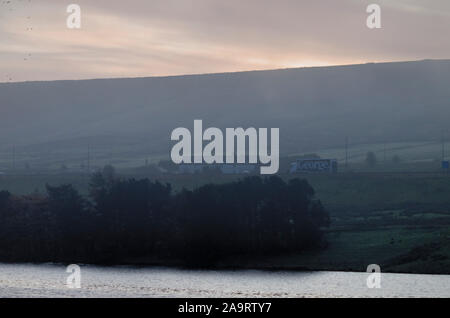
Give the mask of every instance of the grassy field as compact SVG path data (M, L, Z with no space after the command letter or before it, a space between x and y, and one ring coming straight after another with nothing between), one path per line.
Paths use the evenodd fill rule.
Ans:
M450 273L450 176L439 173L387 173L365 172L363 173L340 173L333 175L313 174L300 176L307 179L316 191L317 196L329 211L332 219L332 226L326 230L327 248L319 252L279 257L263 257L258 260L247 261L240 259L236 265L232 259L227 264L233 266L243 266L263 268L304 268L316 270L345 270L364 271L369 264L380 264L383 271L425 273ZM87 194L89 180L87 175L79 174L51 174L47 175L18 176L4 175L0 176L0 190L6 189L15 194L45 193L45 184L55 185L67 183L72 183L82 194ZM233 181L243 176L229 175L168 175L157 176L158 180L172 184L176 192L184 187L193 188L208 183L221 183ZM121 177L143 177L146 175L127 173ZM286 180L295 177L292 175L280 175Z
M401 142L374 143L370 144L360 144L352 145L350 140L348 148L348 163L356 163L363 162L368 151L370 151L375 153L380 163L384 161L391 162L394 156L398 156L402 162L429 162L442 159L442 143L437 139L436 141ZM345 148L343 144L341 147L332 148L314 151L323 158L337 158L342 164L345 160Z
M55 143L40 145L32 147L0 148L0 172L9 172L13 167L18 171L27 172L26 169L45 170L56 172L64 165L70 172L77 172L86 171L87 160L93 169L100 168L107 164L111 164L120 169L129 169L142 166L147 162L156 164L161 160L170 160L168 153L152 153L146 143L141 140L125 139L116 140L117 145L110 145L110 139L84 139L69 143ZM380 165L374 170L411 171L417 171L421 170L430 171L437 169L442 158L442 143L438 140L419 141L413 142L394 142L363 144L354 144L350 138L348 150L348 161L351 165L350 170L365 170L364 162L367 152L374 152ZM341 168L344 167L346 153L344 144L332 148L320 149L309 149L307 153L314 153L324 158L333 158L338 160ZM281 149L281 157L290 160L305 153L295 153L285 152ZM392 164L393 156L397 156L401 164ZM288 167L281 166L280 171L285 171ZM446 148L445 153L448 161L449 154Z
M306 269L315 270L365 271L369 264L378 264L384 272L424 273L435 274L450 274L450 216L448 212L443 214L418 212L407 215L400 211L384 211L377 214L385 214L378 220L372 215L365 217L361 216L350 223L341 220L335 221L326 234L329 245L323 251L306 253L301 255L292 255L266 258L262 258L255 264L253 260L245 264L249 267L276 268Z

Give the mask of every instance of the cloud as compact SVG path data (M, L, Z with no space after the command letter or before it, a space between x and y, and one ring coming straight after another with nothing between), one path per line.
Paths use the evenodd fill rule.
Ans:
M9 8L0 3L0 55L1 81L10 80L14 81L171 75L340 64L450 57L450 43L447 39L450 31L450 2L420 0L378 1L382 8L382 30L369 30L365 25L367 15L365 6L375 1L355 0L322 0L314 1L282 0L278 1L266 0L161 0L143 1L82 0L74 1L82 7L82 30L70 30L65 27L67 2L44 0L37 2L12 0Z

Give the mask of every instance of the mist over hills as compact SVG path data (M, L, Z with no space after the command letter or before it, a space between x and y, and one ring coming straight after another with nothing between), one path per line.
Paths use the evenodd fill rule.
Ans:
M364 143L438 140L442 130L448 126L450 115L450 60L426 60L421 61L291 69L217 74L143 78L11 83L0 83L0 149L4 152L14 146L23 151L33 153L43 159L49 152L58 153L57 160L66 156L83 157L88 143L102 156L116 156L123 159L130 155L144 157L157 155L168 156L171 147L170 134L173 129L181 126L193 129L193 119L202 119L204 127L280 127L280 153L285 154L306 152L342 145L347 135L353 143Z

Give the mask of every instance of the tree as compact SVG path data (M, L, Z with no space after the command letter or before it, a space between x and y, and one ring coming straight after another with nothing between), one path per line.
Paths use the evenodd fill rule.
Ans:
M53 187L46 184L48 196L48 205L47 209L50 219L53 224L53 232L59 245L55 253L55 257L62 259L68 258L72 261L77 261L90 254L92 227L92 218L87 209L88 203L78 192L72 185L62 185Z
M47 197L37 196L12 197L6 192L0 192L0 260L102 263L120 263L135 259L144 260L156 254L160 259L182 261L189 266L214 266L218 261L241 255L248 257L284 253L298 253L308 249L323 248L323 228L329 225L329 215L315 195L314 190L306 180L294 179L287 182L276 176L266 177L252 176L226 184L207 184L192 190L185 189L174 193L170 185L147 179L115 179L112 173L95 173L90 182L91 201L86 200L72 185L47 186Z
M115 168L111 165L105 165L101 172L96 172L91 176L89 184L89 194L92 199L97 203L101 202L104 195L109 191L116 181L116 177Z
M4 208L5 208L9 200L11 195L10 194L8 191L0 191L0 211Z

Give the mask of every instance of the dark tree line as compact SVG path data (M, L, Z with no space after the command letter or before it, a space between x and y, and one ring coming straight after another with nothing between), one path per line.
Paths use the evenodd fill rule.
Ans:
M192 266L207 266L225 258L243 256L247 257L296 252L322 247L323 242L321 228L329 225L329 217L319 201L314 199L314 189L304 180L294 179L286 183L279 177L248 177L242 180L226 184L209 184L193 190L183 190L174 194L169 184L162 184L157 181L129 179L123 180L115 178L112 171L94 174L91 180L89 198L82 197L71 185L47 186L47 197L16 197L4 191L0 192L0 261L115 263L143 262L158 258L169 263L173 261Z

